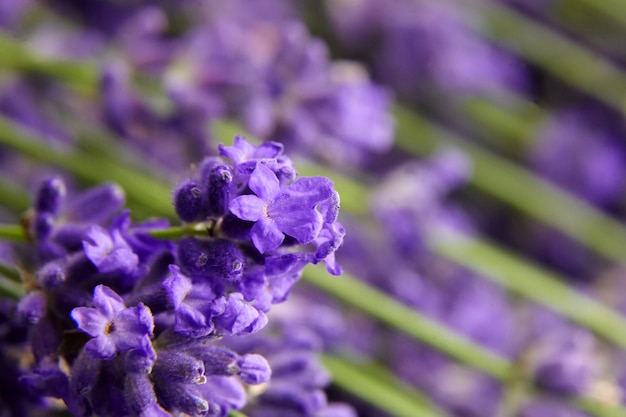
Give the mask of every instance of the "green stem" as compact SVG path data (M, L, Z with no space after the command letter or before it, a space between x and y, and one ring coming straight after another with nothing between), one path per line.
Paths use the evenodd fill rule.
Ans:
M27 238L24 228L20 225L16 225L0 224L0 239L17 241L26 242Z
M86 95L91 96L96 94L99 73L96 65L82 61L77 61L61 60L50 57L45 57L39 56L28 48L26 41L17 39L5 33L0 33L0 67L9 68L19 71L31 72L37 74L48 76L62 80L69 86Z
M67 170L86 183L93 185L107 180L116 182L125 189L130 204L148 209L151 215L159 216L174 217L174 210L169 200L170 192L168 188L160 182L146 176L141 175L132 169L118 163L93 156L69 151L62 151L52 147L34 133L20 126L4 116L0 116L0 143L32 159Z
M177 226L161 229L154 229L147 232L153 237L159 239L171 240L178 239L185 236L210 236L215 225L212 223L195 223L181 226Z
M243 413L235 410L231 410L229 413L229 417L245 417L247 416Z
M0 206L4 207L12 211L12 212L21 213L28 209L30 205L30 199L28 193L14 184L0 177Z
M533 141L540 124L547 116L546 112L542 110L532 103L524 101L523 97L514 97L515 103L511 105L502 105L482 98L475 97L462 99L460 103L456 104L457 100L453 100L454 111L461 114L479 128L480 132L478 136L482 139L486 139L500 149L519 151L525 151ZM449 112L450 102L447 106Z
M21 283L22 281L21 276L18 270L2 262L0 262L0 275L1 275L7 278L15 283Z
M626 319L600 303L574 290L566 284L566 279L554 273L525 261L512 254L481 239L468 237L449 231L444 232L432 231L428 237L428 243L432 250L441 256L472 270L512 291L532 300L593 331L600 336L626 350Z
M475 343L442 325L410 308L368 285L346 274L339 278L329 276L321 267L306 267L303 277L306 281L339 299L361 310L367 314L403 332L417 340L430 346L462 362L470 365L498 379L503 379L507 377L510 371L510 364L503 358L496 354L484 349Z
M626 410L616 405L607 404L594 400L582 397L571 399L567 401L571 406L597 417L626 417Z
M18 300L23 296L24 292L22 285L17 283L12 280L6 279L4 276L0 276L0 297L9 298L9 299ZM0 274L3 274L4 271L0 270Z
M601 1L593 0L577 0L577 2L602 13L606 17L626 26L626 2L623 0L605 0ZM571 7L570 0L561 0L562 8Z
M473 28L492 41L508 49L576 88L588 94L620 112L625 111L626 83L626 76L619 68L605 60L599 55L580 46L554 31L525 17L521 14L503 5L491 0L471 0L469 10L477 14L479 23Z
M352 394L396 417L443 417L447 416L441 410L437 410L426 405L420 400L424 395L407 387L400 388L389 383L389 376L383 379L372 377L365 372L360 364L356 364L348 358L340 358L327 355L323 357L324 366L333 374L333 383L343 390ZM413 396L407 393L413 391Z
M426 155L432 152L436 146L447 145L461 148L473 162L473 174L469 180L471 185L560 231L599 254L620 264L625 262L623 250L626 246L626 226L601 212L589 204L557 187L552 185L526 170L440 127L436 126L415 113L401 107L396 107L395 114L398 119L397 146L410 153L418 155Z

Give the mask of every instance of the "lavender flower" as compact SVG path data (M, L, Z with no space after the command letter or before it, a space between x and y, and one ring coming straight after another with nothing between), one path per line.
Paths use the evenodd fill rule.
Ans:
M192 31L185 41L186 48L165 77L172 95L181 108L211 116L236 115L254 135L286 143L305 153L313 153L322 159L332 161L338 165L345 162L353 164L362 162L372 155L390 149L393 132L393 121L385 111L389 107L390 97L384 89L371 83L358 64L330 63L324 43L310 37L300 21L285 18L262 20L256 14L251 20L248 8L240 8L234 16L216 16L210 29Z
M465 24L463 17L471 12L456 5L431 2L417 2L402 0L387 2L376 0L358 0L352 2L328 1L328 8L339 34L354 48L364 45L369 45L366 51L380 79L404 97L415 97L420 93L426 93L433 86L441 90L456 94L496 94L500 91L508 89L524 90L528 83L528 76L520 61L482 39ZM371 49L372 44L380 46ZM476 23L481 24L479 16Z
M332 183L326 178L300 178L281 190L278 179L270 169L259 163L251 175L248 185L256 195L246 195L238 197L230 202L230 211L241 219L256 222L251 230L251 238L256 248L262 253L273 250L280 246L286 235L293 237L300 243L308 243L318 236L322 226L323 220L320 212L315 207L332 197Z
M121 297L108 287L99 284L94 290L93 300L94 308L84 307L78 307L73 310L71 315L76 322L79 328L94 338L85 345L85 351L97 358L104 359L112 359L116 353L134 349L141 349L141 342L144 337L152 337L154 324L151 312L146 306L141 303L134 307L126 308Z
M614 122L600 114L592 107L573 107L556 111L539 129L529 156L530 164L544 177L570 191L601 207L613 207L623 194L624 184L623 180L626 169L626 157L618 144L621 139L620 131L614 126Z
M137 256L123 239L119 231L114 231L111 235L105 230L98 226L92 226L87 232L83 244L84 250L87 257L98 269L101 273L131 273L137 266L139 261Z

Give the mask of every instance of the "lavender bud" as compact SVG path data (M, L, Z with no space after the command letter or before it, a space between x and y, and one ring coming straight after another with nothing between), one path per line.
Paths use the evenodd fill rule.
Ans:
M243 382L247 384L256 385L269 381L271 374L271 369L269 364L263 356L256 354L247 354L238 359L237 363L240 368L239 375Z
M41 212L36 215L34 222L34 228L33 233L38 241L43 241L48 239L51 235L54 228L55 218L51 213L47 212Z
M65 398L69 391L69 382L67 377L59 368L50 366L37 368L19 378L19 381L27 387L31 391L37 395L54 397L59 398Z
M102 362L89 357L83 349L74 362L72 366L70 380L70 388L72 392L82 397L88 395L93 389L96 384L98 376L100 372Z
M194 385L183 385L167 383L164 381L159 381L154 386L157 396L162 404L169 410L176 410L194 417L204 417L210 409L209 404L194 388Z
M174 192L173 202L176 212L180 219L186 222L193 222L198 220L201 218L202 206L202 193L198 185L193 180L186 180L177 186Z
M198 277L211 280L225 280L229 282L236 282L241 278L244 267L244 258L242 253L234 243L226 240L216 240L206 241L190 237L179 240L178 255L181 266L185 272L194 277Z
M34 207L37 213L48 213L54 216L59 212L61 204L66 193L65 183L59 178L53 178L45 181L41 186L37 194Z
M17 308L17 312L22 319L31 324L35 324L45 315L47 302L45 294L40 291L34 291L25 295L20 301Z
M58 287L62 283L66 280L65 269L61 263L62 262L55 261L45 264L37 273L37 281L40 286L45 289L50 289Z
M174 351L160 351L159 353L152 372L155 377L164 382L195 384L206 384L205 369L203 361L187 354Z
M209 346L203 346L193 349L190 353L203 361L207 375L219 375L228 376L237 374L240 370L238 363L239 356L231 350L225 348Z
M108 219L122 208L125 202L125 195L123 190L118 184L104 184L97 187L92 188L86 191L75 198L68 204L66 216L74 222L94 223L98 223Z
M216 158L207 158L203 163L201 170L202 182L205 194L204 208L209 216L220 217L227 213L229 204L234 191L233 174L230 166L222 162Z
M167 417L171 415L166 412L158 405L156 395L149 375L141 373L129 373L124 382L124 392L126 401L133 412L142 417Z

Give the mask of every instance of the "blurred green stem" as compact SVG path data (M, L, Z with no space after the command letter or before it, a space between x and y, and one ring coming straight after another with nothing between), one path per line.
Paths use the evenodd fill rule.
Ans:
M125 165L99 157L76 152L72 150L62 151L52 147L34 133L22 127L7 117L0 116L0 143L25 156L37 161L61 168L70 172L83 181L91 185L99 184L104 181L114 181L123 187L126 192L130 206L137 205L149 210L151 215L158 216L174 217L174 211L172 205L169 201L169 188L158 181L154 180L146 175L142 175Z
M462 266L470 269L510 290L534 301L591 330L605 339L626 350L626 319L600 303L574 290L566 284L567 280L554 273L525 261L510 253L480 238L469 237L450 231L434 231L428 235L428 244L434 252Z
M81 61L73 61L58 59L51 57L45 57L33 51L26 41L18 39L6 33L0 32L0 67L52 77L63 81L72 88L85 95L92 96L96 94L99 73L97 66L92 63Z
M490 0L469 0L466 11L475 13L474 29L489 39L538 66L554 76L622 113L626 110L626 76L619 68L595 53L582 47L551 29L524 16L518 12L498 2Z
M518 210L543 222L567 235L581 244L613 261L620 263L625 263L624 250L626 243L626 226L601 212L589 204L520 167L471 142L433 124L417 114L402 107L396 107L394 112L398 120L398 127L396 145L407 152L418 155L427 155L433 152L437 146L452 146L460 148L466 153L473 163L473 175L469 178L470 184L488 194L509 204Z
M400 383L396 377L384 371L373 374L367 372L368 366L356 362L346 357L338 357L327 355L323 356L323 365L333 374L333 383L343 390L360 398L378 407L382 410L396 417L445 417L448 415L431 404L425 403L426 397L422 394Z
M329 276L321 267L306 267L303 276L304 280L341 300L396 329L400 330L417 340L430 346L462 362L470 365L498 379L506 379L511 369L506 360L498 355L482 348L473 342L442 325L428 318L359 280L345 274L340 277Z
M16 225L0 224L0 239L5 240L22 241L26 241L27 237L24 228L20 225Z
M0 206L4 207L13 212L20 213L24 212L30 206L30 199L27 192L17 186L13 183L2 178L0 178Z
M1 275L7 278L15 283L20 283L22 282L20 274L18 270L2 262L0 262L0 275Z
M19 271L1 262L0 263L0 297L11 298L9 299L19 300L24 293L24 289L21 282Z

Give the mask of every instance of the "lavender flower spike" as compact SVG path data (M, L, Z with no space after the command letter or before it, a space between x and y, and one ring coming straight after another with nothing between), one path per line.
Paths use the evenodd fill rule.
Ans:
M255 222L250 233L253 244L262 254L278 248L284 240L285 234L293 237L300 243L309 243L318 236L323 224L322 214L315 208L321 203L333 197L334 193L332 182L328 178L316 177L301 177L281 191L279 181L275 173L261 162L258 162L249 180L249 187L256 195L246 195L240 196L231 201L230 210L233 214L241 219Z
M134 307L126 308L121 297L111 289L103 285L99 285L94 289L93 302L95 308L83 307L74 308L70 314L80 329L94 338L85 344L85 351L93 357L101 359L112 359L118 352L143 348L142 340L146 334L152 338L154 323L151 311L142 302Z

